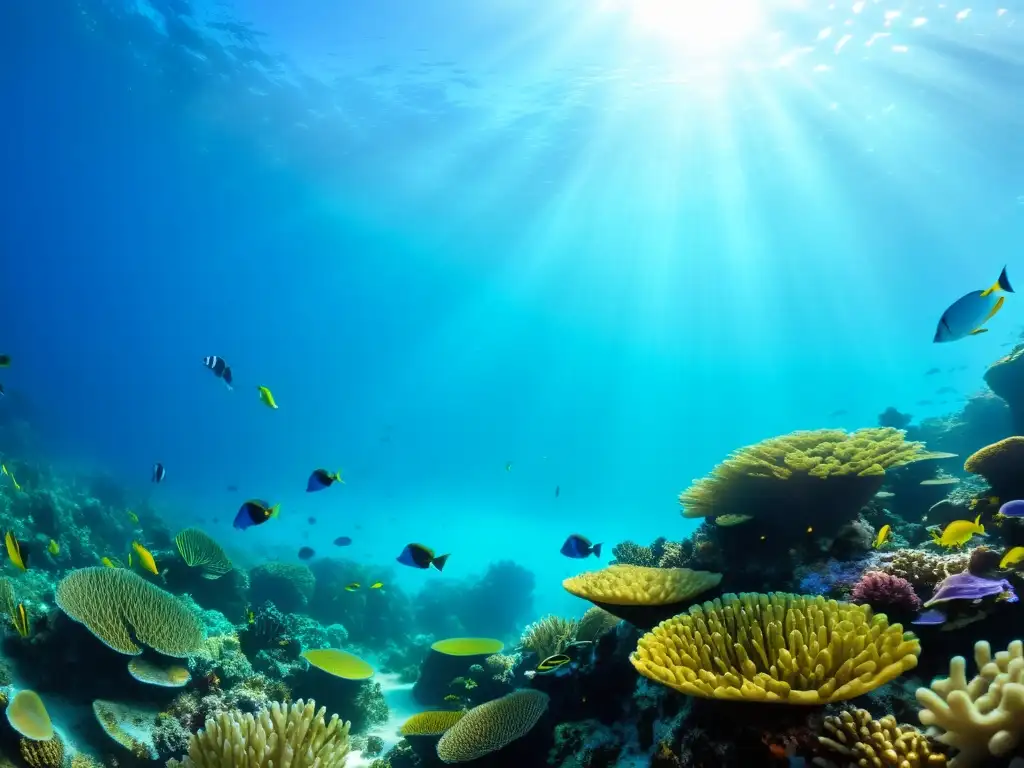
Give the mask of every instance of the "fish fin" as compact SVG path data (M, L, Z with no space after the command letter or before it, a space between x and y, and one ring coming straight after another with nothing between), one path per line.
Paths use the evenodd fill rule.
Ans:
M997 282L998 287L1005 292L1010 293L1015 293L1008 279L1006 268L1004 265Z
M993 308L982 322L983 325L985 323L997 314L1002 307L1005 301L1006 296L1000 296L997 301Z
M447 560L451 556L448 554L444 554L433 559L431 562L434 566L439 572L442 572Z
M989 331L988 330L987 328L978 328L974 330L973 330L968 334L970 335L978 335Z
M977 515L974 522L976 526L980 524L980 515L981 517L980 513L978 516Z
M592 550L595 557L600 558L601 555L602 543L598 543L592 546Z

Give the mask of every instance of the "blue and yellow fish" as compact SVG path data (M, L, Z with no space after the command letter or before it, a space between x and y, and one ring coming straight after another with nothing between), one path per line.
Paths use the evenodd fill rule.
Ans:
M997 295L1001 292L1014 293L1004 267L997 281L986 290L976 290L966 294L948 307L940 318L933 341L937 343L954 341L973 335L984 333L989 329L983 327L985 323L997 314L1002 307L1006 296Z
M307 484L307 492L314 492L322 490L337 482L343 484L345 483L340 470L338 472L332 473L324 469L317 469L312 472Z
M234 520L233 525L236 529L243 530L255 525L261 525L279 514L280 504L271 505L266 501L258 499L253 499L242 504Z

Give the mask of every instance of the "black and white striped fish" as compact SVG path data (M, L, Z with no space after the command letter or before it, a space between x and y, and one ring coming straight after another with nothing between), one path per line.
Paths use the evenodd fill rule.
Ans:
M160 462L153 464L152 477L152 482L158 483L162 482L166 474L165 467Z
M223 358L216 356L208 356L204 358L204 365L212 371L216 377L221 378L229 389L232 389L233 378L231 369Z

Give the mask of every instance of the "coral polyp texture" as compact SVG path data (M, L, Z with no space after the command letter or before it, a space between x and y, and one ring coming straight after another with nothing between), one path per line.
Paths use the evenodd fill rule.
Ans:
M446 732L464 716L465 712L461 710L438 710L421 712L410 717L401 727L400 731L403 736L438 736Z
M861 709L842 711L838 716L829 716L825 718L823 726L828 735L819 737L820 744L830 751L846 757L850 766L894 766L900 768L920 768L931 767L940 768L947 765L947 756L936 750L925 735L911 726L898 724L895 717L888 715L878 720L873 719L868 711Z
M916 638L905 638L900 624L889 625L885 615L873 615L869 607L819 598L781 593L758 594L729 594L690 608L689 612L665 621L641 638L630 660L642 675L683 693L706 698L760 701L805 705L817 705L854 698L883 685L916 666L921 647Z
M940 555L912 549L901 549L890 555L885 555L882 563L876 566L876 570L903 578L916 588L933 587L946 577L966 570L970 561L970 555L966 553Z
M876 609L909 612L918 611L921 607L921 601L908 581L900 577L879 571L870 571L863 574L851 591L852 602L866 604Z
M994 757L1009 756L1019 746L1024 735L1024 643L1018 640L1010 643L1007 650L993 655L989 643L982 641L975 644L974 657L979 673L969 681L966 676L966 660L960 656L951 658L949 677L934 680L929 688L919 688L915 694L922 707L919 717L922 724L937 732L936 740L957 751L949 764L952 768L972 768L986 764Z
M84 625L98 638L114 650L130 655L142 654L140 643L168 656L183 657L199 649L203 641L203 630L197 618L173 595L148 582L136 573L123 568L108 568L100 566L81 569L71 572L61 580L56 589L56 603L69 617Z
M65 752L64 745L60 738L55 735L51 739L44 741L37 741L21 738L19 749L22 759L29 768L62 768Z
M306 702L300 699L290 704L275 703L255 716L237 711L222 713L207 722L206 728L191 737L187 756L180 761L172 759L167 764L168 768L311 768L344 768L349 751L349 722L342 723L336 714L325 722L326 708L317 709L313 700Z
M519 646L520 650L534 653L539 661L554 655L562 653L568 645L575 640L577 631L579 625L577 621L553 615L548 615L528 626L521 637Z
M902 431L890 428L868 428L852 432L830 429L796 432L739 449L720 464L707 477L697 480L679 496L683 517L694 518L751 515L756 517L795 514L802 518L836 504L855 513L880 489L886 470L928 457L923 443L906 441Z
M496 752L529 733L547 710L549 701L548 695L538 690L522 689L473 708L448 729L437 744L437 756L446 763L457 763L475 760Z
M182 530L175 538L175 543L182 558L189 567L198 568L205 579L216 579L231 571L233 566L229 558L219 544L203 531L193 528Z
M1024 492L1024 477L1019 469L1024 461L1024 436L1012 436L982 448L967 458L964 465L966 471L983 477L996 495L1006 499L1019 498Z

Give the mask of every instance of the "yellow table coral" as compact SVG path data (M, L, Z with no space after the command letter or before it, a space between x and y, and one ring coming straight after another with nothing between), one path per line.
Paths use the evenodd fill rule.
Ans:
M986 764L991 758L1009 755L1018 747L1024 735L1024 643L1018 640L1010 643L1006 651L993 655L989 643L982 641L975 645L975 660L979 673L968 682L966 675L966 661L961 655L951 659L949 677L934 680L929 688L919 688L915 694L922 707L919 717L922 724L940 732L936 740L958 751L949 764L951 768L972 768Z
M853 698L875 689L916 666L921 647L915 637L904 637L901 625L889 625L885 615L872 615L871 608L817 597L780 593L758 594L727 594L662 623L641 638L630 660L642 675L688 695L719 699L762 701L804 705L818 705Z

